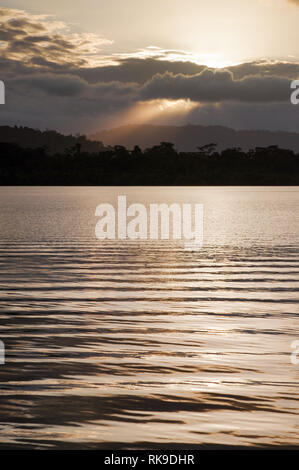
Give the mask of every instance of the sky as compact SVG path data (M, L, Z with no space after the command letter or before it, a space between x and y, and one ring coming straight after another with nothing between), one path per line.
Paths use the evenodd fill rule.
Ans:
M149 2L137 0L86 0L82 1L54 0L41 2L36 0L3 1L0 10L0 78L6 85L6 104L0 106L0 124L23 125L44 129L55 129L67 133L83 132L89 134L101 129L131 123L224 125L240 129L261 129L299 131L299 107L290 103L290 81L299 78L299 0L190 0L153 0Z

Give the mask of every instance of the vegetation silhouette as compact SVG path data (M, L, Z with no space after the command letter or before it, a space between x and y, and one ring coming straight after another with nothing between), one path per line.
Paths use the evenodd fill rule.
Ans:
M290 150L282 149L277 146L257 147L246 152L239 148L229 148L220 152L216 152L216 143L211 143L200 147L194 152L177 152L173 143L163 142L143 151L136 145L132 151L121 145L109 148L101 148L96 151L85 151L84 146L85 139L74 139L70 147L65 148L63 152L51 153L45 145L35 148L25 148L10 142L0 142L0 185L113 185L220 185L299 185L299 155Z

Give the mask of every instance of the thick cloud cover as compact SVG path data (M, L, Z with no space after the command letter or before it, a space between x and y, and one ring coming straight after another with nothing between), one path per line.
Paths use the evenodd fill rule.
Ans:
M200 74L188 76L182 74L174 75L167 72L163 75L155 75L143 88L140 95L145 99L189 99L196 102L220 102L224 101L257 102L261 103L287 101L289 98L290 81L285 78L270 76L266 77L258 76L253 76L235 80L232 73L226 70L216 71L205 69Z
M164 113L163 108L153 118L155 123L179 123L192 122L197 123L231 125L238 127L297 130L299 107L290 105L290 81L299 78L299 64L295 62L269 61L265 60L241 64L224 70L213 70L192 61L189 52L163 50L156 47L138 51L134 54L105 55L103 49L110 41L97 35L72 33L66 25L52 17L41 15L31 15L23 11L0 8L0 78L6 83L6 105L0 108L0 124L23 125L44 128L54 128L68 132L95 132L100 128L134 121L137 117L129 112L141 103L157 100L189 100L194 103L187 113Z

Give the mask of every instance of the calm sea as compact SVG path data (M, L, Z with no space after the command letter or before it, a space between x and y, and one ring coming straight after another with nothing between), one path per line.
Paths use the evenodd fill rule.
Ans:
M299 188L285 187L123 188L67 187L1 187L0 192L0 282L1 338L6 348L6 364L0 366L0 448L107 448L203 448L211 446L299 446L299 366L291 362L292 342L299 339ZM95 207L102 202L115 203L118 195L126 195L129 202L204 203L204 246L195 252L186 251L180 242L100 241L95 238Z

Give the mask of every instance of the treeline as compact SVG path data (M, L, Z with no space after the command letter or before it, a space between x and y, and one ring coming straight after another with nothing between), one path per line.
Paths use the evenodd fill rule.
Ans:
M264 147L257 147L247 152L243 151L239 148L231 148L217 153L215 144L209 144L199 148L194 152L177 152L172 143L165 142L143 151L137 145L132 151L120 146L116 146L107 151L91 152L82 151L82 146L78 142L72 148L62 153L50 154L45 148L25 149L17 145L6 143L0 143L0 185L7 185L299 185L299 155L290 150L280 148L276 146Z

